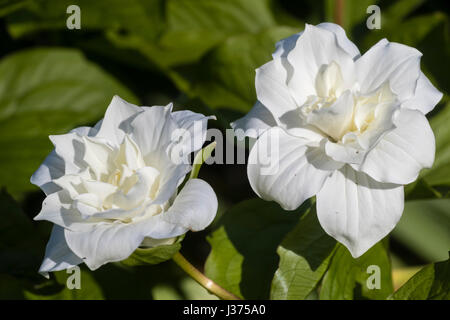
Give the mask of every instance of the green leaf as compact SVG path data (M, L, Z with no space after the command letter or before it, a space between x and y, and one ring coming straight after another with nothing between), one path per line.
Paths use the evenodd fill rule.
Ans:
M335 300L370 299L386 299L393 291L393 287L391 271L391 266L388 251L382 240L359 258L354 259L343 245L339 245L333 257L328 270L324 277L320 291L320 299ZM367 282L371 282L373 278L368 278L377 275L368 267L375 266L379 268L380 282L380 288L369 289Z
M276 253L276 249L284 237L296 224L300 215L308 209L310 203L308 202L299 209L293 212L287 212L280 208L278 204L257 199L253 199L241 202L226 212L219 221L219 227L207 238L212 248L206 262L205 269L206 275L223 287L238 296L248 299L267 299L270 295L270 288L273 276L277 268L279 259Z
M181 248L181 242L184 237L179 237L173 244L167 245L160 245L155 247L147 248L139 248L134 251L132 255L125 260L121 261L121 263L127 266L152 265L157 264L166 261L172 258L174 254L178 252Z
M125 6L121 0L98 0L94 1L88 0L60 0L56 1L48 0L39 0L35 1L30 1L20 7L24 8L8 17L8 29L13 37L20 37L40 31L58 29L63 30L67 30L66 22L71 14L66 13L67 8L71 5L79 5L81 14L80 17L81 26L81 30L119 30L122 32L133 32L148 40L154 40L162 31L165 26L164 15L164 0L128 0Z
M422 171L421 176L431 185L445 185L450 186L450 126L448 125L450 122L450 103L448 103L429 121L435 135L436 143L436 154L434 163L432 168Z
M222 108L232 109L244 112L249 111L256 100L256 95L254 87L255 69L267 62L271 59L271 54L275 49L276 42L299 31L291 27L280 27L267 29L257 34L247 34L231 37L209 52L199 63L185 67L175 68L169 74L180 89L187 93L192 98L199 98L210 107L215 109Z
M448 259L445 261L431 264L425 267L417 273L392 295L388 298L394 300L450 300L450 260Z
M450 245L450 235L448 230L450 230L450 199L432 199L430 200L422 200L406 201L405 208L402 217L393 232L394 237L411 250L427 260L432 261L437 261L445 259Z
M165 12L167 26L157 42L146 42L137 34L125 34L114 32L109 33L110 40L122 47L134 48L140 51L163 69L174 66L194 62L198 60L210 50L232 36L236 35L259 32L276 24L275 20L270 11L269 0L224 0L220 1L200 0L167 0L165 7Z
M48 139L48 135L65 133L77 126L91 123L101 118L112 97L116 94L131 102L137 102L136 98L125 88L109 75L95 65L85 59L79 51L68 49L47 49L42 48L22 51L3 58L0 63L0 147L3 151L0 155L0 180L2 185L7 187L12 194L16 195L35 188L29 182L29 178L52 149L52 145Z
M71 289L68 288L67 283L72 281L73 273L72 274L66 271L61 271L53 273L55 277L52 281L46 281L46 286L41 284L32 290L24 290L24 297L29 300L97 300L104 299L104 297L101 289L93 277L90 271L80 269L80 289L75 288ZM49 285L58 287L60 291L48 294Z
M302 217L297 225L286 237L276 251L280 257L280 262L272 283L271 295L271 299L305 299L317 285L326 271L330 261L336 245L336 241L325 233L319 223L317 217L315 210L312 210Z
M199 172L202 165L211 155L216 146L217 142L212 142L202 149L196 154L190 175L189 179L193 179L198 177Z
M42 259L44 244L43 240L39 238L37 230L28 217L24 214L19 206L10 195L3 190L0 190L0 205L2 209L0 213L0 273L6 273L12 276L18 276L31 277L36 274Z

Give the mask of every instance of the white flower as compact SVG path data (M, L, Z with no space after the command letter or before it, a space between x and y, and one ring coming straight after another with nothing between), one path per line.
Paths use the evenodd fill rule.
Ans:
M258 138L249 155L248 177L254 191L263 199L276 201L286 210L296 209L308 198L316 195L318 219L326 232L347 247L355 258L360 256L392 230L401 217L404 204L403 185L413 182L422 168L431 167L434 161L435 145L434 135L425 116L443 96L430 82L420 70L420 52L413 48L383 39L361 56L356 46L347 38L343 29L333 23L323 23L317 26L307 25L304 31L279 42L272 60L258 69L256 73L256 90L258 100L253 109L244 117L232 124L234 129L244 129L252 138ZM262 165L257 153L265 151L270 156L279 159L278 168L269 175L261 175ZM269 148L267 144L274 135L279 138L279 148ZM265 131L258 137L255 130Z
M94 127L81 127L63 135L49 136L55 148L31 178L32 183L39 186L47 195L40 212L34 220L46 220L55 223L40 271L44 273L68 268L83 262L93 271L105 263L127 259L139 245L152 246L174 242L174 238L190 230L197 231L206 228L215 216L217 209L217 198L211 187L201 179L190 179L178 195L177 189L191 168L189 164L174 162L168 154L174 148L173 133L180 130L191 134L197 140L178 139L184 151L189 153L198 150L205 140L208 117L189 111L171 112L172 105L165 106L140 107L130 104L116 96L108 107L104 118Z

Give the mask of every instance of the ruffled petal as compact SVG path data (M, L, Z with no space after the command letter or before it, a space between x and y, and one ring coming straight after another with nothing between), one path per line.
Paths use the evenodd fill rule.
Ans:
M401 217L404 206L404 197L403 186L381 183L374 180L364 173L355 171L348 165L336 171L326 180L323 187L317 195L317 213L320 224L328 234L347 247L354 258L359 257L375 244L387 235L395 226Z

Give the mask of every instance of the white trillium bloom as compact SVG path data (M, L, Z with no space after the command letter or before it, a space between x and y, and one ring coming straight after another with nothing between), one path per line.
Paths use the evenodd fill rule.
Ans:
M309 197L316 195L318 219L326 232L347 247L354 257L358 257L389 233L400 219L404 204L403 185L414 181L422 168L431 167L434 161L435 145L434 135L425 116L438 103L442 95L420 70L420 52L413 48L383 39L361 56L356 46L349 40L341 27L331 23L323 23L316 26L306 25L305 30L278 43L272 60L256 70L256 90L258 100L253 109L244 117L231 124L234 129L242 129L251 137L258 138L249 155L248 177L253 190L263 199L276 201L286 210L295 210ZM257 155L265 152L271 157L278 160L276 168L271 174L260 174L264 167ZM267 146L274 136L279 146Z
M174 242L175 238L191 230L195 231L202 230L210 224L215 216L218 204L215 193L207 183L199 179L190 179L177 195L177 189L191 168L188 163L173 161L169 150L180 149L187 153L198 150L205 140L208 117L189 111L171 112L172 105L165 106L140 107L130 104L116 96L108 107L104 118L94 128L84 127L78 128L67 134L49 137L56 147L31 178L31 182L41 188L47 196L43 203L41 211L34 220L46 220L55 223L40 271L44 273L65 269L84 262L92 271L106 263L126 259L139 246L155 246ZM188 132L174 143L172 134L177 131Z

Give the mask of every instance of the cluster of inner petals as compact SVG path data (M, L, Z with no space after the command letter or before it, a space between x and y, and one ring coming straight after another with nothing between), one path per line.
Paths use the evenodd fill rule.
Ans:
M101 139L89 137L83 137L84 149L84 155L82 161L85 167L79 174L66 175L54 182L69 193L70 199L67 203L85 219L98 219L112 221L130 222L145 216L155 215L164 211L168 204L158 205L148 205L159 193L161 172L153 167L146 164L138 147L129 136L125 136L122 144L117 147L112 147L106 142Z
M391 90L388 82L384 83L376 90L368 94L362 94L359 89L359 84L355 81L350 84L345 82L339 65L334 61L329 64L321 67L316 77L315 86L315 94L309 95L306 100L298 109L303 125L312 127L327 137L330 141L344 144L350 141L352 142L367 131L371 129L376 129L384 121L383 117L388 116L394 110L396 102L396 96Z

